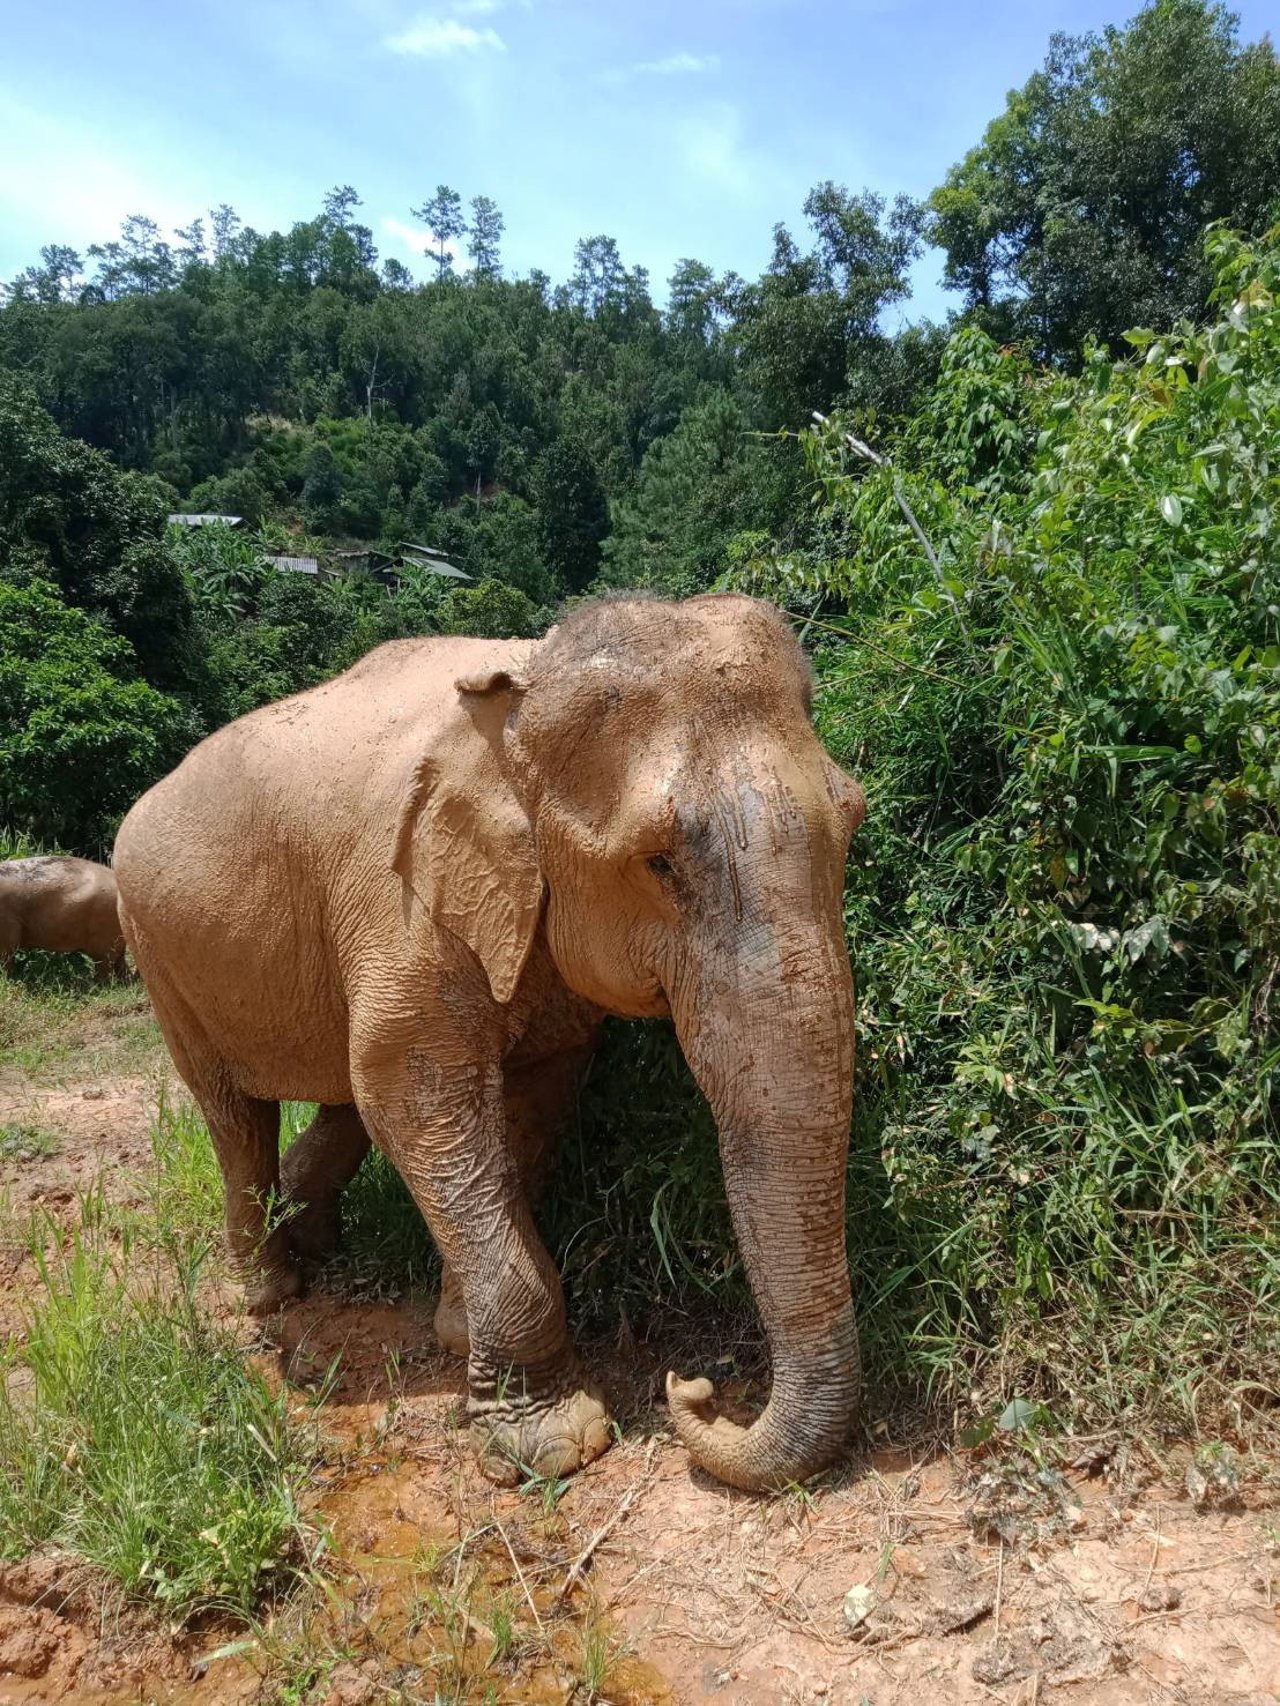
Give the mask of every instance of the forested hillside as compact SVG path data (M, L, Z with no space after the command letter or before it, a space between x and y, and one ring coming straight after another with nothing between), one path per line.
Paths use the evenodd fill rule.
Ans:
M83 257L55 244L7 288L0 314L0 818L12 833L95 853L134 797L209 728L344 667L381 639L412 632L537 633L565 599L608 587L751 589L784 605L816 660L827 744L868 783L869 829L855 845L846 910L863 986L853 1251L875 1367L942 1385L992 1346L1039 1392L1175 1411L1201 1379L1223 1403L1280 1381L1276 1092L1280 771L1280 69L1271 43L1243 44L1229 14L1196 0L1155 0L1126 28L1051 44L1046 61L923 203L819 184L755 281L683 261L662 290L606 235L580 241L568 280L504 275L499 206L442 186L417 210L435 276L422 286L378 254L347 185L286 234L249 231L229 207L172 234L141 216ZM597 1300L696 1285L732 1300L739 1285L711 1146L683 1145L697 1108L665 1045L647 1032L588 1089L617 1143L580 1159L626 1176L592 1266ZM394 552L406 539L441 551L469 580L406 565L391 585L362 571L312 579L271 569L268 553ZM927 251L962 295L949 325L897 324L913 263ZM242 528L168 529L172 510L242 516ZM1148 1355L1154 1334L1176 1335L1177 1391ZM634 1107L599 1091L611 1071L633 1073Z
M15 826L89 845L104 837L138 781L168 763L175 747L233 714L337 670L382 636L432 629L535 633L559 601L600 585L697 591L771 540L788 549L811 541L811 482L792 439L819 412L843 408L881 443L926 402L951 328L894 324L909 295L908 272L928 244L965 300L960 318L1066 373L1078 369L1089 336L1117 350L1129 325L1163 328L1205 310L1210 284L1200 233L1214 219L1263 230L1280 193L1280 76L1270 44L1242 45L1229 15L1198 0L1159 0L1126 30L1052 43L1046 61L924 204L820 183L805 201L800 233L778 225L767 270L753 281L683 260L656 299L647 272L604 234L582 239L568 279L505 276L502 214L494 199L441 186L416 209L431 281L417 286L397 260L380 261L355 189L341 185L289 232L254 232L226 205L172 233L140 214L82 255L56 242L6 287L0 317L0 567L11 612L6 647L50 623L114 682L139 677L167 699L128 719L130 759L86 801L70 734L65 764L25 751L0 805ZM265 570L265 549L328 553L408 540L442 551L470 581L410 573L397 596L364 577L310 586ZM164 515L174 509L242 516L240 537L165 538ZM48 678L33 702L10 705L11 724L47 714L64 689Z

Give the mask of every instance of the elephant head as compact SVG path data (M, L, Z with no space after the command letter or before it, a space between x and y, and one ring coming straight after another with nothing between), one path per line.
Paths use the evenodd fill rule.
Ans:
M459 680L460 712L472 728L473 776L437 792L437 821L455 825L442 839L433 911L475 949L499 1001L511 998L540 916L559 972L577 994L624 1017L671 1014L685 1055L716 1116L726 1187L742 1257L770 1339L774 1374L768 1407L746 1430L714 1416L710 1382L668 1380L672 1417L693 1459L723 1480L744 1488L776 1487L825 1466L845 1445L857 1405L858 1352L844 1235L844 1183L852 1097L854 1001L840 908L847 845L864 812L863 792L828 759L811 726L809 668L781 616L744 596L705 596L677 604L626 598L583 605L531 650L519 680L504 672Z

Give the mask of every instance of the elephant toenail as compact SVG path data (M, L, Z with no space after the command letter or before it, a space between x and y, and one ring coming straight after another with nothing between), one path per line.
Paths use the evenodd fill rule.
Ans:
M564 1436L556 1436L541 1445L535 1457L534 1468L541 1475L554 1478L570 1473L578 1466L580 1459L577 1442Z
M584 1432L582 1444L582 1452L583 1462L591 1461L602 1454L608 1447L610 1440L609 1430L604 1421L597 1418L590 1422Z

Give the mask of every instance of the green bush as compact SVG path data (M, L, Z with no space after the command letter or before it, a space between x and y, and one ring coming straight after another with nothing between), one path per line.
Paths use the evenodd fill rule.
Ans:
M821 627L819 723L831 748L863 776L869 822L854 846L845 908L859 976L859 1065L850 1245L879 1370L955 1390L989 1357L1003 1377L1076 1410L1136 1408L1182 1426L1209 1407L1247 1405L1280 1388L1280 1160L1276 1116L1280 951L1280 231L1255 248L1220 230L1207 240L1217 284L1212 325L1129 335L1138 357L1122 364L1092 351L1078 380L1036 376L973 330L953 339L932 402L881 460L833 418L805 437L823 543L814 553L758 559L743 578L812 612L820 599L840 641Z
M52 583L68 604L77 605L130 644L146 680L167 691L181 688L192 665L194 640L191 602L181 573L164 545L165 499L156 480L118 470L105 454L63 434L18 382L0 373L0 579L25 586L35 580Z
M65 605L50 585L37 582L19 588L0 580L0 821L13 830L88 852L110 843L117 822L135 799L179 759L196 734L190 716L181 705L135 677L135 662L128 642L107 632L80 609Z
M527 595L518 588L492 578L486 578L474 586L453 586L434 608L435 624L439 633L495 638L533 637L546 623Z

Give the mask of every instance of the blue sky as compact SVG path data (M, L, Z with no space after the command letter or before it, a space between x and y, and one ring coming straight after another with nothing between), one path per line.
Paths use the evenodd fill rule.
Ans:
M766 261L776 220L800 229L806 189L828 176L855 188L927 193L1043 58L1050 33L1125 21L1135 6L1122 0L843 0L631 0L155 0L7 0L0 76L0 278L11 276L52 240L81 248L112 235L126 213L147 212L168 228L226 200L259 230L311 216L331 184L353 183L381 250L426 273L410 211L440 183L495 197L507 220L503 259L511 272L539 266L558 279L570 270L575 238L604 231L618 238L625 262L649 266L657 289L682 255L754 276ZM1248 0L1238 7L1246 40L1280 27L1280 0ZM920 264L911 316L943 308L937 255Z

